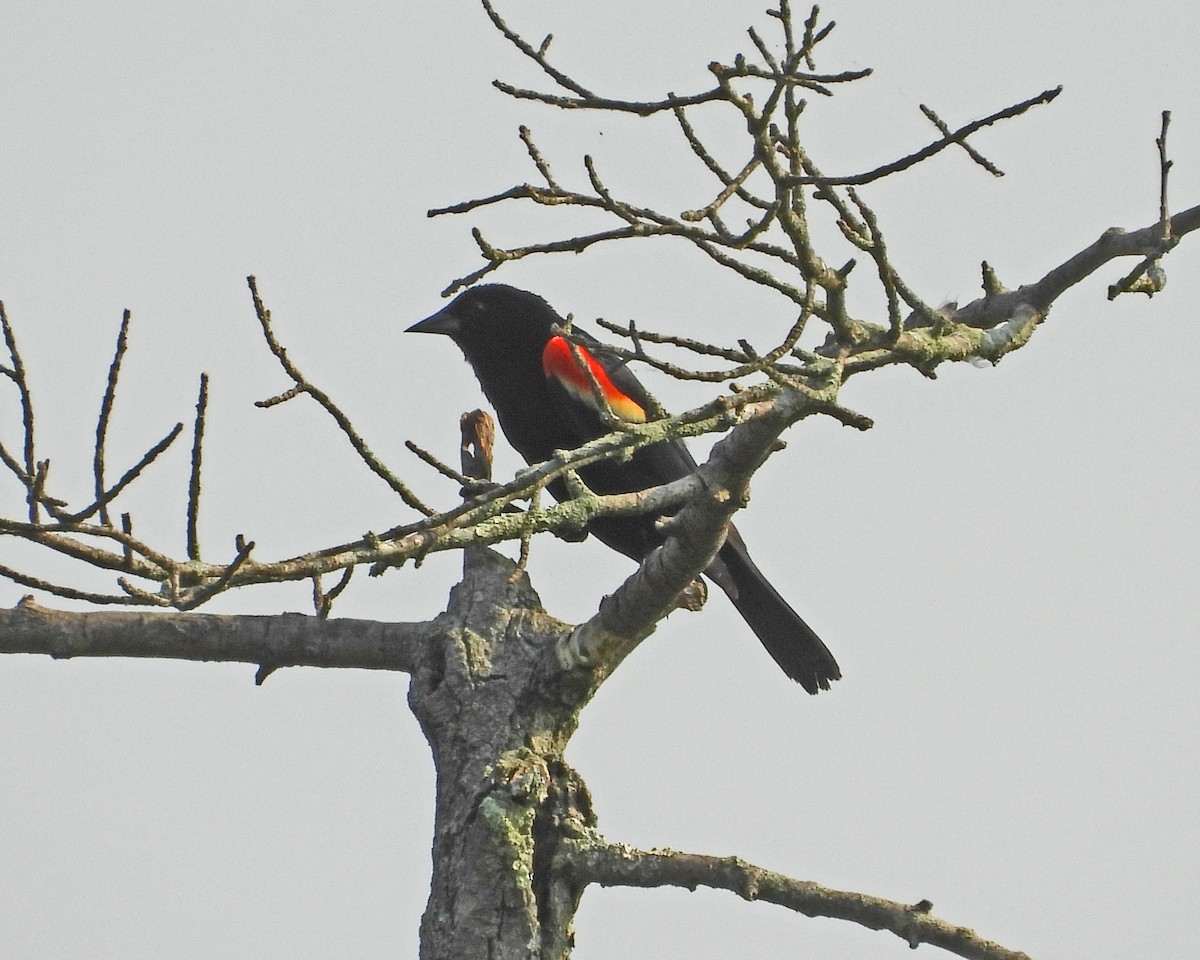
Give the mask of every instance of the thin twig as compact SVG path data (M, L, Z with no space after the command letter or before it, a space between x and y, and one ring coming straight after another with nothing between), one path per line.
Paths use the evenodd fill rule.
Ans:
M544 41L540 49L535 49L507 25L495 10L489 0L482 0L482 4L487 14L497 28L520 51L531 59L559 85L583 97L590 98L594 96L591 92L566 75L554 68L545 57L549 43Z
M124 569L131 570L133 563L133 552L130 544L133 538L133 526L130 513L124 512L121 516L121 530L127 539L122 543L124 563Z
M186 595L186 599L176 600L174 605L179 609L185 611L195 609L229 587L236 573L248 559L255 546L255 541L246 541L239 535L236 539L236 556L222 571L216 579Z
M162 554L133 537L127 532L96 524L76 524L64 522L29 524L0 518L0 533L15 535L65 556L78 560L97 568L130 572L142 578L162 582L178 564L173 559ZM114 542L124 549L119 554L73 539L80 536L93 537ZM135 554L142 559L134 559L130 554Z
M533 536L535 532L535 524L541 511L541 497L543 488L539 486L534 489L530 498L529 507L525 514L525 521L521 532L519 554L517 564L510 577L514 582L525 572L530 555Z
M364 463L392 489L410 507L427 516L433 515L436 511L422 502L403 481L396 477L370 449L354 428L349 419L334 403L329 396L306 379L288 357L272 330L270 314L259 295L255 278L251 276L247 278L257 318L269 348L295 385L294 392L289 391L290 396L294 396L301 392L308 394L332 417ZM269 406L273 401L260 401L258 406Z
M187 517L187 555L190 560L200 560L200 545L198 532L201 483L202 451L208 393L208 373L201 373L194 426L188 494Z
M699 221L708 217L715 216L717 212L729 199L740 191L745 192L742 188L745 182L749 177L760 165L761 161L757 158L752 158L736 176L732 178L717 197L705 207L697 210L684 211L681 215L681 219L685 221Z
M105 499L104 474L106 437L117 385L121 363L127 350L131 313L127 308L123 314L112 361L110 366L97 424L93 463L95 501L99 504L99 516L100 522L107 525L111 523Z
M16 477L27 489L30 485L31 479L20 464L7 450L0 442L0 460Z
M780 365L778 361L793 350L803 332L811 310L804 308L782 343L762 356L752 356L744 349L729 348L673 335L661 334L636 328L632 321L626 327L597 317L596 321L600 326L619 335L630 338L634 343L632 351L606 344L606 350L616 357L630 361L640 361L676 379L715 383L723 383L763 372L765 367L773 367L790 376L813 376L810 370ZM699 370L687 368L650 355L640 344L641 340L685 349L698 355L716 357L735 364L737 366L714 370Z
M116 483L91 504L76 513L67 513L55 510L56 520L70 524L81 524L109 504L172 444L182 431L183 423L177 423L165 436L148 450L133 466L128 469Z
M560 189L547 162L534 142L530 129L522 124L519 128L519 137L525 145L529 155L538 170L546 181L548 186L553 189Z
M819 184L823 186L848 185L860 186L883 178L909 168L928 159L949 146L962 143L965 138L978 130L997 122L1017 116L1036 106L1051 102L1060 94L1063 88L1058 86L1019 103L1012 105L983 118L968 123L946 136L911 154L863 173L849 176L816 178L807 176L793 178L792 185Z
M716 160L700 139L687 117L684 109L680 107L673 111L684 137L695 154L724 186L732 185L734 179ZM773 202L755 196L739 184L737 188L737 196L746 203L764 210L773 209Z
M65 599L76 600L98 605L138 605L141 601L130 596L108 595L79 590L25 574L6 566L0 564L0 577L29 588L40 590Z
M1161 130L1156 142L1159 159L1160 181L1159 221L1158 228L1160 249L1148 255L1129 273L1119 281L1108 288L1108 299L1111 300L1123 293L1143 293L1150 297L1165 288L1166 276L1160 265L1161 256L1177 245L1178 237L1174 236L1168 201L1168 179L1173 163L1167 156L1167 135L1171 114L1165 110L1161 116Z
M1160 134L1156 141L1159 156L1160 172L1160 222L1164 244L1171 238L1171 227L1168 202L1168 175L1174 163L1167 157L1167 136L1171 115L1170 110L1163 110L1161 116L1161 127Z
M719 88L688 96L671 96L655 101L632 101L595 97L571 97L555 95L517 87L497 80L492 83L498 90L515 99L531 100L564 109L580 109L632 113L643 117L678 108L719 101L725 98Z
M17 387L22 414L24 474L28 479L27 488L28 515L31 523L37 523L39 518L38 501L32 486L37 470L35 451L33 406L25 369L17 345L14 332L10 324L2 301L0 301L0 324L11 361L11 366L4 371Z
M405 440L405 446L420 459L447 478L454 481L464 488L479 483L450 466L431 452L421 447L411 440Z
M125 591L132 603L149 606L153 606L165 608L174 606L172 601L166 597L143 589L131 583L126 578L122 577L117 581L121 589Z
M320 574L314 575L313 579L313 591L315 614L321 619L327 619L330 615L333 603L349 583L356 567L350 566L345 568L341 577L332 590L324 591Z
M963 140L959 140L958 143L973 161L996 177L1004 177L1004 172L997 167L975 150L973 146ZM937 128L944 136L948 137L952 136L950 129L931 107L920 103L919 108L922 112Z
M819 15L819 6L814 4L804 25L805 29L801 48L797 53L804 61L809 70L815 70L815 64L813 58L813 48L834 29L836 22L831 20L818 35L816 28ZM785 17L785 24L790 21L790 17Z
M852 186L847 192L856 206L869 232L871 242L868 252L876 264L879 277L885 292L890 328L895 336L899 336L902 328L903 320L899 306L895 278L895 272L888 255L884 238L873 210L864 202Z
M583 352L583 347L572 339L570 333L570 325L572 319L569 315L567 319L568 327L563 333L574 365L587 379L591 395L597 412L605 426L611 429L619 429L627 422L614 412L599 381L597 374Z

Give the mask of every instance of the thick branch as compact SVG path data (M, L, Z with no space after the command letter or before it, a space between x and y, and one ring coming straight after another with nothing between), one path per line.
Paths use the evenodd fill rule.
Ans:
M1132 256L1151 257L1163 254L1177 243L1178 239L1200 227L1200 204L1170 217L1171 236L1164 238L1160 221L1130 233L1114 228L1107 231L1097 240L1035 282L1015 290L984 297L958 310L953 319L957 322L979 327L991 327L1009 317L1022 304L1028 304L1043 313L1068 289L1082 281L1113 259Z
M915 313L907 319L900 334L874 326L868 336L860 340L843 362L843 377L890 364L907 363L929 374L941 362L975 359L998 361L1003 355L1024 345L1057 299L1070 288L1083 281L1115 258L1136 257L1153 262L1173 248L1183 236L1200 228L1200 205L1170 217L1170 232L1165 234L1161 221L1129 233L1115 227L1038 280L1014 290L1003 290L990 267L985 268L985 295L961 308L947 309L932 320ZM819 349L823 355L836 356L845 351L834 341Z
M417 663L418 653L436 632L431 623L393 623L348 619L324 619L298 614L268 616L59 611L42 607L27 597L13 609L0 609L0 653L46 654L58 659L82 656L156 658L295 666L314 666L388 670L411 672Z
M812 398L795 391L786 391L741 412L744 417L728 436L714 447L709 459L694 475L701 491L670 521L670 535L615 592L603 600L597 614L561 640L553 653L562 669L590 669L602 664L609 671L624 659L677 605L677 599L707 567L723 543L729 518L747 502L750 479L774 448L780 434L795 422L822 409Z
M701 886L732 891L748 901L763 900L811 917L822 917L851 921L869 929L893 932L913 949L925 942L971 960L1029 960L1028 955L981 938L973 930L933 917L929 900L909 905L859 893L828 888L810 881L803 881L750 864L736 857L721 858L673 851L641 851L621 845L598 843L591 840L566 840L560 848L556 864L578 883L640 887L678 886L693 890Z

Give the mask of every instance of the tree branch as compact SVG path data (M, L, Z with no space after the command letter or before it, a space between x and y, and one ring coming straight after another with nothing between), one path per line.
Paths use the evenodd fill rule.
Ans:
M270 407L304 393L312 397L334 420L363 462L393 490L410 507L427 516L436 512L421 501L402 480L395 475L370 448L354 428L349 419L326 393L307 380L288 357L286 349L280 344L271 326L271 316L259 295L255 277L246 278L252 295L254 308L268 347L295 385L285 393L257 403L258 407Z
M560 846L555 865L578 883L649 888L674 885L693 891L700 886L730 891L747 900L769 902L808 916L847 920L867 928L895 933L913 949L925 942L970 960L1029 960L1028 955L984 939L970 929L933 917L931 903L926 900L910 905L849 891L842 891L770 871L734 857L723 858L672 851L645 851L589 839L568 839Z
M59 659L78 657L127 657L269 664L273 667L302 666L388 670L412 673L422 650L437 632L432 622L394 623L349 619L328 619L292 613L270 616L226 615L178 613L76 612L48 609L26 597L13 609L0 609L0 653L44 654Z
M1010 291L1001 287L989 265L984 270L985 295L964 306L946 308L931 319L916 312L907 319L898 335L879 326L867 325L868 333L849 349L831 339L817 351L826 357L841 357L843 378L885 365L905 362L930 375L941 362L968 360L998 361L1003 355L1024 345L1060 296L1114 259L1134 256L1144 258L1135 275L1151 264L1157 277L1154 289L1115 284L1109 290L1110 300L1116 287L1121 292L1153 292L1165 282L1165 276L1156 263L1186 235L1200 227L1200 204L1170 218L1170 229L1164 233L1161 221L1128 233L1116 227L1034 282Z
M618 589L603 599L596 614L560 640L553 653L557 663L563 670L589 670L599 666L609 673L677 606L677 599L707 567L723 543L730 517L747 503L749 480L775 448L779 435L797 421L822 410L822 404L796 390L787 390L733 414L736 425L727 437L715 445L707 462L686 480L697 490L678 514L670 518L669 536ZM846 420L863 429L871 423Z
M981 298L954 312L953 319L958 323L984 328L993 326L1007 318L1022 304L1028 304L1043 313L1068 289L1082 281L1113 259L1132 256L1157 257L1173 248L1180 238L1200 227L1200 204L1170 217L1171 236L1164 238L1159 221L1130 233L1115 227L1106 231L1100 238L1060 265L1047 272L1040 280L1015 290Z
M28 516L31 523L37 523L39 514L38 509L39 502L35 492L35 476L38 472L35 451L34 411L26 374L16 341L14 332L8 318L2 301L0 301L0 327L10 359L11 367L0 367L0 371L14 383L18 391L22 419L23 437L23 465L19 465L5 452L3 459L6 466L20 477L27 486Z
M194 424L186 517L187 537L187 555L189 560L197 561L201 558L199 535L199 513L201 490L203 445L208 392L208 374L201 374Z
M957 144L966 147L965 139L974 132L1000 121L1020 115L1035 106L1051 103L1062 91L1062 87L1058 86L1018 103L966 124L914 153L860 174L846 176L824 177L803 176L794 178L791 182L796 185L809 184L819 184L823 186L860 186L886 177L916 165L930 158L947 147ZM993 166L989 172L997 173Z
M114 356L109 370L105 392L101 405L97 426L93 462L95 500L98 505L101 523L109 525L111 521L108 514L104 483L104 460L107 431L115 396L120 367L128 346L128 335L131 317L131 312L127 308L123 314L114 352Z

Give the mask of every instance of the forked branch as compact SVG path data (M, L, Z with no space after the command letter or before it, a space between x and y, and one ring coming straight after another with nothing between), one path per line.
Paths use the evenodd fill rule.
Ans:
M552 479L569 476L586 464L657 442L725 430L754 418L754 404L779 394L777 383L722 399L672 418L617 429L610 435L524 471L506 484L480 484L449 469L423 450L420 455L473 494L463 503L381 533L282 560L257 560L253 541L237 536L231 560L221 563L204 562L199 555L198 523L202 450L208 391L208 378L202 378L196 409L187 495L186 558L179 559L136 536L128 514L123 515L120 529L94 516L128 487L183 431L180 423L92 504L74 512L47 492L48 464L42 464L31 477L19 461L5 453L5 464L19 478L34 503L50 512L50 520L31 521L0 518L0 536L18 537L60 555L119 575L116 594L88 591L5 566L0 573L17 583L63 597L101 604L136 605L191 610L227 590L260 583L306 580L313 584L314 609L324 617L348 581L348 570L365 563L376 573L435 552L516 540L526 544L533 534L550 531L577 538L593 518L669 510L695 491L694 483L611 497L583 496L576 502L525 511L514 510L513 501L529 500ZM269 314L256 294L256 311L274 353L294 380L292 395L311 392L339 423L345 422L353 444L358 435L335 404L303 377L271 330ZM862 427L866 419L837 405L817 386L796 387L813 410ZM119 363L114 362L102 408L105 425L112 411ZM343 577L333 589L325 591L321 579L334 572ZM117 357L124 357L128 324L124 320ZM23 365L14 364L18 386L25 387ZM106 431L97 430L98 444Z
M816 49L833 24L820 25L816 7L799 29L787 2L768 12L780 29L775 45L751 28L755 58L740 54L730 63L709 65L718 85L713 90L634 101L603 95L549 60L549 42L534 46L504 22L489 0L482 0L490 18L504 36L542 69L566 95L523 90L497 83L507 94L561 108L630 112L649 117L669 110L690 149L717 183L716 191L685 211L671 212L626 199L601 180L592 157L585 158L586 188L566 187L523 125L520 137L546 185L520 184L480 198L429 210L429 216L470 213L521 199L545 208L580 207L607 213L617 221L611 228L508 247L486 240L478 226L472 229L486 264L449 285L446 295L486 277L507 264L536 255L580 252L607 241L666 237L687 241L710 259L747 280L778 292L830 330L826 343L815 351L796 350L794 342L766 362L730 345L689 343L689 350L727 358L735 365L722 371L693 370L649 354L638 343L630 356L676 376L715 382L758 373L781 382L833 383L833 395L845 377L882 366L905 364L930 377L943 361L995 362L1028 341L1059 295L1117 257L1138 256L1139 264L1108 289L1110 297L1123 292L1156 293L1165 281L1160 259L1197 225L1192 209L1172 217L1167 210L1167 113L1157 142L1160 160L1160 211L1157 225L1127 234L1114 230L1035 282L1014 291L1005 290L991 272L985 296L965 306L936 307L920 296L892 262L881 218L855 187L902 174L953 146L961 147L972 161L996 176L1002 171L973 147L969 138L982 129L1052 102L1062 90L1057 86L953 128L926 104L920 108L942 136L917 150L858 174L832 175L822 172L797 120L806 106L795 91L859 79L867 71L815 72ZM844 260L815 246L809 226L813 201L831 207L853 253L870 255L882 294L879 319L851 313L847 293L856 259ZM690 116L698 108L736 111L747 134L732 162L724 158L736 149L723 141L720 152L705 142ZM731 230L728 225L740 214L749 214L746 231Z
M395 475L370 448L354 427L349 418L325 392L306 379L281 345L272 328L271 317L258 292L256 278L250 275L247 280L262 333L269 348L293 383L293 387L283 393L258 402L257 406L264 408L275 406L302 394L312 397L333 419L362 461L394 491L408 506L428 516L437 512L422 502L405 482Z

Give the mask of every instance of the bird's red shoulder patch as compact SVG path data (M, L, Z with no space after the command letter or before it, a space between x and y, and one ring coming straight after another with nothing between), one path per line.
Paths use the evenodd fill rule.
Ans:
M604 368L586 348L576 345L578 356L587 366L591 373L591 378L573 352L570 344L563 336L554 336L548 342L543 352L542 362L543 370L547 378L555 380L574 397L598 410L600 406L592 380L592 376L612 413L623 420L633 422L644 422L648 419L644 408L615 385Z

